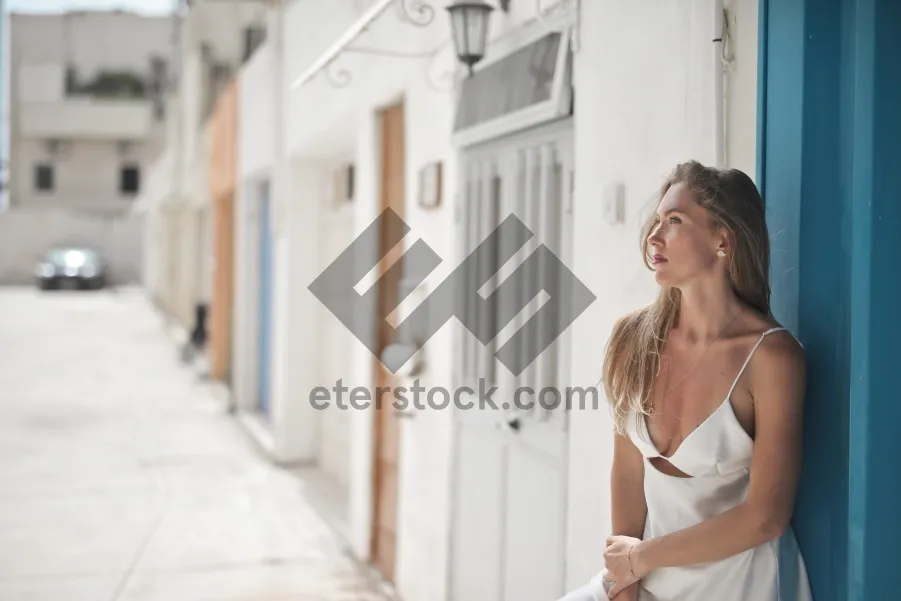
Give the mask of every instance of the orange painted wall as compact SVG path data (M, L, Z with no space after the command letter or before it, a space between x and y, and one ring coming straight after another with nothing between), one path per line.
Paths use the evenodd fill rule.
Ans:
M238 128L237 110L238 106L237 81L233 80L218 100L210 119L210 167L209 174L210 196L212 200L214 269L213 280L213 292L210 309L210 341L209 348L212 379L230 382L234 262L234 236L235 222L234 215L235 193L237 184Z

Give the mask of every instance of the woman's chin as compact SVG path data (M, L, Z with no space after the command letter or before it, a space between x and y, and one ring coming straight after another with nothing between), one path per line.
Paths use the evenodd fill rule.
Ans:
M664 270L663 272L658 268L655 272L655 279L658 284L662 286L668 286L672 285L672 279Z

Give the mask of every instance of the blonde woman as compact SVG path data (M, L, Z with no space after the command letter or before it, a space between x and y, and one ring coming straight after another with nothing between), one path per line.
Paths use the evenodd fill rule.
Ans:
M805 565L790 526L801 462L802 414L806 374L804 350L788 331L776 323L770 311L769 242L763 204L753 181L736 169L718 170L691 161L677 167L662 187L659 203L642 236L642 252L661 289L655 302L618 320L611 334L604 361L604 388L612 407L616 432L611 482L613 535L606 540L605 569L588 585L564 598L568 601L615 599L623 601L811 601Z

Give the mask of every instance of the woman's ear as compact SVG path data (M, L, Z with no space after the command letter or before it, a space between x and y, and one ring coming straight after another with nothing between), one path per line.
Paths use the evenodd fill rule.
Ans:
M732 242L732 237L730 231L724 226L720 225L717 229L716 240L716 252L718 256L725 256L730 255L733 247Z

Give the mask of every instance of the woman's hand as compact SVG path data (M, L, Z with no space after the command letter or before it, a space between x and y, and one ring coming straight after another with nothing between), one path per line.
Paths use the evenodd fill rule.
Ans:
M638 601L639 595L638 583L636 582L621 591L614 597L614 601Z
M633 549L642 539L625 536L609 536L607 540L607 546L604 553L605 565L607 571L606 580L614 582L608 593L608 598L613 599L622 591L636 582L645 575L639 570L640 566L636 565Z

